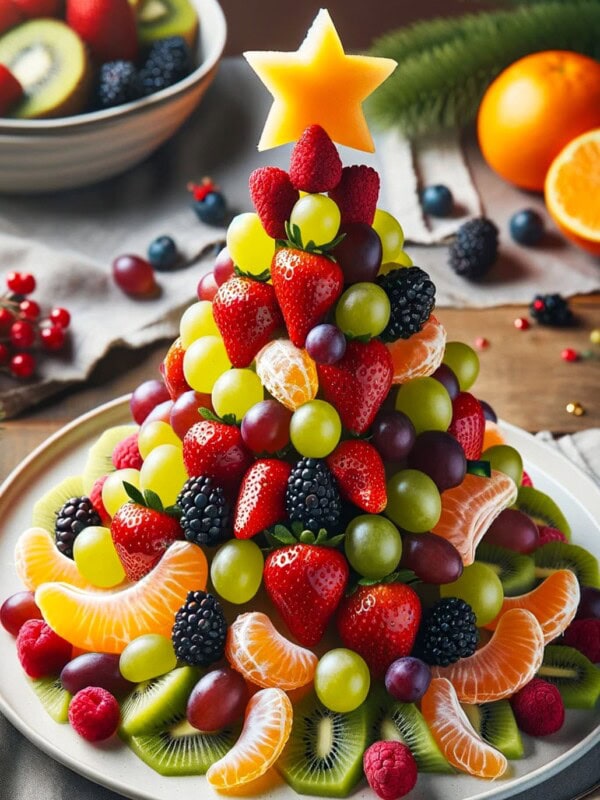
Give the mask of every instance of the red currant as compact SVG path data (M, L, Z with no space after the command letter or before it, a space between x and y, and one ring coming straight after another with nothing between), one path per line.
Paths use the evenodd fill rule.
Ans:
M36 366L35 358L29 353L24 352L15 354L12 358L9 365L10 371L15 377L22 378L28 378L34 373Z
M0 364L3 365L7 363L10 357L10 350L6 344L0 342Z
M566 348L561 351L561 358L568 362L574 362L578 360L580 356L578 352L572 348Z
M48 350L57 350L61 349L65 342L66 337L66 333L64 328L58 325L51 325L40 329L40 337L43 347Z
M35 330L31 323L25 320L18 320L12 324L9 334L10 340L13 345L26 348L30 347L35 341Z
M515 328L519 330L528 330L530 326L529 321L525 318L516 318L513 323Z
M14 321L14 314L8 309L0 306L0 328L5 329L9 327Z
M27 299L20 302L19 306L20 314L24 319L32 320L36 320L39 316L41 310L39 304L33 300Z
M29 273L10 272L6 279L6 284L9 290L19 295L27 295L32 293L36 287L36 282L34 276Z
M71 316L68 310L64 308L60 307L56 307L50 311L49 318L54 324L66 329L70 325Z

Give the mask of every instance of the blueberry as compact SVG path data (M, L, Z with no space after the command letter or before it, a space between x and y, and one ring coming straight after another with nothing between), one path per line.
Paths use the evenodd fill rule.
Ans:
M530 246L535 245L541 240L544 234L544 225L543 220L539 213L532 209L525 209L515 213L511 218L509 223L510 231L513 240L522 245Z
M426 187L422 192L421 199L423 209L426 214L437 217L446 217L451 213L453 206L453 197L451 192L446 186L438 184Z
M148 249L148 259L153 268L159 271L167 271L173 269L179 260L179 255L175 241L170 236L160 236L151 242Z
M226 204L224 196L219 192L210 192L205 196L203 200L198 200L193 203L193 208L199 219L206 224L218 226L222 225L225 219L226 209Z

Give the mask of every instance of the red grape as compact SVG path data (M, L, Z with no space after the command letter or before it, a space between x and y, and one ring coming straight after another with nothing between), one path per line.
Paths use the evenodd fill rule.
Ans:
M306 337L305 348L309 355L319 364L333 364L337 362L344 356L346 349L346 339L343 333L337 326L330 324L320 324L311 329Z
M31 619L43 619L42 613L36 604L33 592L27 591L20 591L10 596L5 600L0 608L0 622L5 629L14 636L17 635L22 625L27 621Z
M155 274L149 262L135 255L121 255L114 260L112 266L114 280L117 284L124 292L133 296L147 296L155 293L157 286L155 278Z
M416 657L407 656L395 660L389 667L385 676L385 687L390 695L401 702L413 703L419 700L425 693L431 681L432 676L430 667L424 662Z
M238 673L230 669L224 668L210 671L202 677L192 691L188 701L186 714L189 723L198 729L207 732L217 731L235 722L242 717L249 698L248 688L243 677Z
M460 387L458 379L452 369L445 364L441 364L432 374L431 377L439 381L446 389L452 401L460 393Z
M16 377L23 378L27 378L32 376L36 368L36 362L34 357L29 353L24 352L15 354L10 361L9 368L12 374Z
M533 552L539 545L539 532L536 524L524 513L516 509L504 509L496 518L485 533L483 540L487 543L496 545L525 554Z
M138 425L142 424L149 414L157 405L170 400L170 396L166 386L163 382L157 379L150 379L139 385L133 392L130 401L130 408L133 419Z
M153 408L144 420L145 422L158 421L162 421L168 423L170 422L170 416L174 403L171 399L161 402Z
M576 614L576 619L596 618L600 618L600 590L593 587L582 587L580 601Z
M292 412L273 399L269 399L257 403L249 409L242 420L241 429L241 435L244 442L249 449L256 453L274 453L286 447L290 440L290 423Z
M212 301L214 298L219 288L216 282L215 277L213 272L209 272L202 276L197 287L197 295L200 300L207 300Z
M445 539L429 532L415 534L409 533L403 534L403 545L400 566L412 570L424 582L438 585L453 582L461 576L463 569L463 564L460 555L454 546Z
M212 410L211 395L199 393L193 390L190 390L183 393L175 400L170 413L170 423L177 436L183 440L184 436L192 425L202 420L199 409L203 407Z
M385 410L379 412L372 426L372 443L381 456L385 461L398 462L404 460L412 448L416 438L416 433L412 422L404 413L393 410Z
M25 320L18 320L12 324L9 334L10 341L14 346L28 348L35 342L35 330L31 323Z
M119 668L119 654L84 653L78 656L64 666L59 677L64 689L73 695L82 689L92 686L98 686L116 695L125 694L133 688L134 684L124 678L121 674Z
M67 309L60 307L55 307L50 311L49 315L49 319L55 324L61 326L59 327L68 328L71 319L71 315Z
M231 258L227 247L223 247L217 256L214 264L213 271L214 280L219 287L234 274L234 263Z
M21 273L12 271L6 276L6 284L9 290L19 295L27 295L32 293L36 287L36 282L34 276L29 273Z
M490 405L490 404L483 400L479 400L481 406L484 414L485 419L493 422L497 422L498 418L494 410Z
M344 274L344 280L346 284L374 281L381 265L382 257L382 246L380 237L372 227L364 223L357 222L343 224L338 231L338 235L344 234L343 240L332 250L332 254L338 263Z
M414 445L408 457L408 464L410 468L420 470L426 474L433 480L440 492L459 485L463 480L466 473L467 463L464 451L462 447L455 438L446 432L430 430L422 433L417 437Z

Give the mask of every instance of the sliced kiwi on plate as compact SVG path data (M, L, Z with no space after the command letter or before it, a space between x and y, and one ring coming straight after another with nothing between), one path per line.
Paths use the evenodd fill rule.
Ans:
M22 119L65 117L79 113L86 108L92 84L92 68L85 45L78 35L62 21L47 18L32 20L22 23L0 37L0 62L8 67L24 87L24 98L12 109L11 116Z
M68 711L71 695L63 688L60 678L47 677L39 679L30 680L30 684L40 700L43 706L52 719L58 723L66 723L68 720Z
M48 491L38 499L34 505L32 515L32 527L41 527L48 531L54 538L55 535L55 526L57 515L63 506L69 498L79 497L83 495L82 480L80 476L72 476L64 479L58 484Z
M558 506L553 499L543 492L533 487L527 486L521 486L519 489L515 507L530 516L537 525L552 527L562 532L569 541L571 538L571 529L566 519Z
M493 702L476 705L465 704L461 706L472 726L482 739L498 750L508 759L519 759L523 757L524 751L523 743L512 709L508 700L502 700Z
M136 5L136 12L138 35L141 46L151 45L155 40L173 36L181 36L192 49L195 45L198 29L198 15L190 0L139 0Z
M531 590L535 583L535 569L534 562L531 557L500 546L482 542L476 549L476 561L487 564L498 576L502 584L505 596L510 597L523 594Z
M570 708L590 709L594 708L600 696L600 670L588 659L576 649L567 646L557 645L548 645L545 650L542 664L536 676L556 685L562 697L565 707Z
M542 580L558 570L568 569L574 572L581 586L587 586L600 589L600 575L598 561L595 556L581 546L558 541L552 541L543 545L534 552L535 573L537 580Z
M180 720L185 710L188 698L193 687L199 678L199 672L195 667L185 666L174 670L158 678L138 684L121 705L121 724L118 732L125 739L135 736L164 730Z
M112 454L117 444L132 434L138 431L138 426L134 424L127 424L112 427L103 432L93 445L89 448L87 459L82 474L83 491L89 495L97 478L115 471L112 459Z

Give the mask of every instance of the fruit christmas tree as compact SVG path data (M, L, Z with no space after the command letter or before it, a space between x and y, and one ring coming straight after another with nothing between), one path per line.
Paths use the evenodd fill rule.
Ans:
M480 366L472 348L450 341L433 313L436 288L427 273L406 259L401 224L378 206L379 175L363 165L343 166L334 142L369 151L373 146L359 103L394 69L389 60L345 55L328 13L322 10L297 53L251 53L247 58L275 97L260 147L295 141L289 171L264 166L250 175L250 194L257 213L239 214L227 229L227 247L214 264L215 292L201 283L199 300L188 308L162 366L162 381L147 381L132 394L133 424L107 429L92 448L80 476L65 479L36 503L31 527L18 538L14 563L25 590L4 601L0 620L14 636L21 665L50 714L92 742L118 733L137 756L163 775L202 775L216 791L251 785L273 766L298 793L346 797L365 776L379 797L396 798L412 789L419 771L498 777L524 752L521 734L550 735L562 726L564 707L593 708L600 692L598 661L598 565L593 555L571 542L568 522L552 499L532 486L518 452L503 442L492 411L470 393Z

